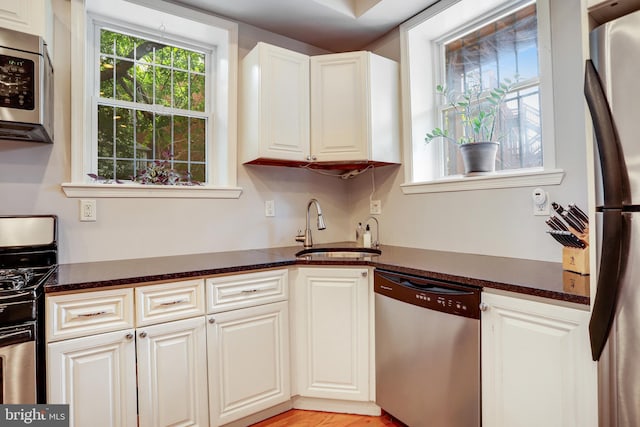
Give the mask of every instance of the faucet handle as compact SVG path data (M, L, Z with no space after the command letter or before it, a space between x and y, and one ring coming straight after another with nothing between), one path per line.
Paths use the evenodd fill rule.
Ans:
M298 228L298 232L296 236L295 237L295 241L300 242L304 242L305 240L305 235L300 228L299 230Z

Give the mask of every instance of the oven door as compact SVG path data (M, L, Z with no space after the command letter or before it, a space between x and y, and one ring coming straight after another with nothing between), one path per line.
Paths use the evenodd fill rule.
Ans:
M0 404L36 404L36 356L35 323L31 322L20 325L0 328Z

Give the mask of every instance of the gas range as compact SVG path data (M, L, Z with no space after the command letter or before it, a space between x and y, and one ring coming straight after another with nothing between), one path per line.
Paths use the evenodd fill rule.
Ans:
M14 404L45 403L45 353L44 330L44 284L57 268L57 220L56 216L20 216L14 217L0 216L0 404Z

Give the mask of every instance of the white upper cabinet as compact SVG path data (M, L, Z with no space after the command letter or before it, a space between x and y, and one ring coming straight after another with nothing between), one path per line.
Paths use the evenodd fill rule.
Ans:
M313 162L317 165L341 162L400 163L399 100L399 72L397 63L369 52L353 52L309 57L289 50L262 43L258 44L242 61L239 139L240 158L243 163L297 165Z
M36 35L43 37L49 46L48 53L52 58L53 54L52 44L53 42L53 16L51 0L0 0L0 27Z
M311 57L311 120L312 124L311 141L311 151L318 161L375 161L395 163L399 162L399 88L397 63L369 52L360 51Z
M243 162L264 158L300 161L307 159L309 155L309 56L260 42L242 61L241 72L241 108L239 133L240 141L240 156Z

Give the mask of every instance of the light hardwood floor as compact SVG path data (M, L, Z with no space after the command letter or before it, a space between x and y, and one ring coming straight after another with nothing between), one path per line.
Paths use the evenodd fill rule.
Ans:
M253 425L252 427L282 427L286 426L311 427L357 427L361 426L374 427L404 427L404 425L386 414L377 417L349 414L342 414L302 410L291 410Z

